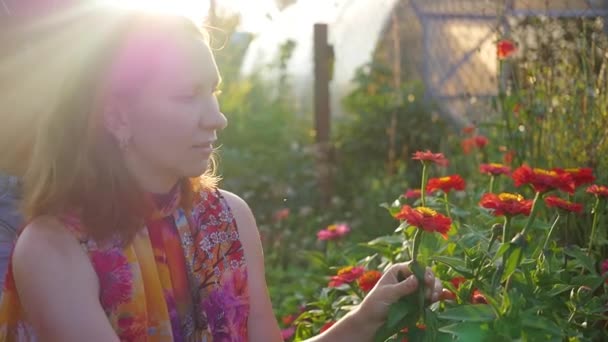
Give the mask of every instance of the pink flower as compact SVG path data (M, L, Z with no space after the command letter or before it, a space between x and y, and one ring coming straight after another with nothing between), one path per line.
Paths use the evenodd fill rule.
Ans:
M349 233L350 229L348 225L344 224L333 224L322 230L317 233L317 237L319 241L330 240L336 240L341 238Z
M449 162L442 153L432 153L432 152L428 150L426 151L418 151L414 153L412 159L415 160L419 160L424 163L434 163L440 166L448 166Z
M290 327L282 330L281 331L282 339L284 340L288 340L292 338L294 336L296 328L293 326Z
M273 215L273 219L275 222L279 222L284 220L288 218L290 213L290 209L288 208L283 208L283 209L276 211Z
M419 189L408 189L404 195L405 198L410 199L417 199L421 197L421 190Z

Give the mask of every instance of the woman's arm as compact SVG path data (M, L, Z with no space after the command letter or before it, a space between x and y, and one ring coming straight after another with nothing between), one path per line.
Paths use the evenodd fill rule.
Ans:
M268 292L265 277L264 259L261 242L256 222L252 213L249 207L244 200L234 194L222 190L221 193L228 203L235 217L241 242L243 246L247 267L250 304L250 314L248 322L249 341L256 342L273 342L282 341L280 330L272 309L272 306Z
M16 287L28 322L32 325L40 341L87 342L119 342L98 300L99 288L97 276L86 254L72 234L55 218L46 217L35 220L26 227L17 241L13 255L12 264Z

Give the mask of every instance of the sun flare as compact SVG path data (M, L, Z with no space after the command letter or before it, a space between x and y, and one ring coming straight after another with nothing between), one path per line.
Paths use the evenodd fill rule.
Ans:
M199 20L205 17L209 9L209 2L204 0L102 0L102 2L107 3L114 6L152 12L174 14L188 17L195 20Z

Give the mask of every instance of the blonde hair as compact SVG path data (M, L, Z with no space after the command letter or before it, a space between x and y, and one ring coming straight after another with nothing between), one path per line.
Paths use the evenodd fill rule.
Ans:
M144 191L138 186L124 164L118 143L103 126L100 111L100 91L104 77L135 26L141 31L159 24L163 28L180 30L185 28L184 33L196 32L208 42L208 34L185 18L149 16L131 12L127 14L104 10L95 16L97 24L104 23L112 28L103 41L96 48L84 53L82 57L84 61L63 84L61 93L56 105L48 115L44 115L37 124L33 139L22 145L28 156L25 169L21 165L14 170L23 170L23 200L22 209L26 221L42 215L60 215L76 210L89 235L98 240L119 237L127 244L141 227L150 207ZM182 206L190 209L196 192L217 187L219 179L214 173L215 163L212 158L211 167L200 177L182 181Z

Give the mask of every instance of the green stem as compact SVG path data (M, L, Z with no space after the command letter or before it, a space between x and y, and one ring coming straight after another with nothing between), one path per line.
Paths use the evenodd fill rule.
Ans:
M554 230L557 225L558 220L559 222L560 217L559 213L558 213L556 218L549 231L543 245L542 250L542 251L546 250L547 246L547 245Z
M424 297L425 293L424 280L424 272L421 277L416 276L418 279L418 295L419 315L419 319L424 322L424 312L425 314L424 306L424 302L425 298ZM421 228L417 228L413 239L412 248L412 264L418 263L418 252L422 241L423 233Z
M428 163L430 163L426 161L422 161L423 167L422 173L421 190L421 203L424 208L426 205L426 188L428 180Z
M587 253L590 256L592 252L593 243L598 223L599 219L598 220L599 213L598 215L600 200L599 196L596 196L596 201L594 205L594 210L593 208L594 214L592 224L592 229L591 231L589 245Z
M449 203L448 198L448 194L446 193L444 193L445 209L448 217L454 224L454 222L451 215Z
M493 193L494 184L495 180L495 176L493 175L491 175L490 178L489 189L489 193Z
M418 228L417 228L413 239L412 246L412 262L417 262L418 258L418 252L419 248L422 238L422 229Z
M534 222L536 215L537 217L538 207L537 203L538 201L541 193L537 191L534 198L530 215L528 220L524 228L521 233L525 238L525 234L530 227L531 227L533 222Z
M503 217L505 217L505 221L503 225L503 244L509 242L510 240L510 236L509 238L510 232L510 227L511 217L507 215Z

